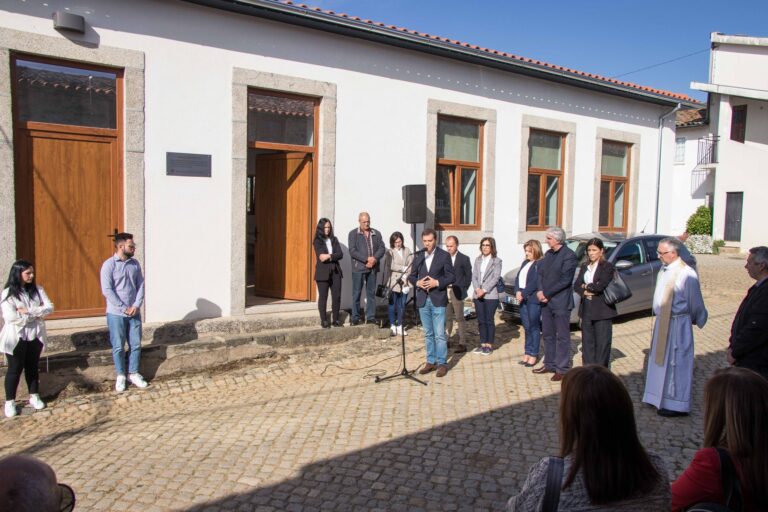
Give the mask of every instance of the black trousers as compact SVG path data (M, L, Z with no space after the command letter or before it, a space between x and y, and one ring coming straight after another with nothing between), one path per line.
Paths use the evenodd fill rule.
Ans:
M325 281L316 281L318 288L318 308L321 320L323 322L327 321L327 301L329 289L330 289L332 300L332 322L339 322L340 300L342 279L339 273L332 273L329 280Z
M598 320L582 319L581 325L582 333L582 360L584 365L591 364L598 364L610 369L610 359L612 339L612 319Z
M542 336L544 343L544 351L545 355L544 362L545 367L558 373L566 373L571 367L570 317L570 311L567 309L554 309L550 306L545 304L541 308Z
M20 380L22 371L24 372L27 385L30 394L37 394L39 391L39 372L38 367L43 345L40 340L36 339L31 341L20 340L16 346L12 355L6 354L8 367L5 379L5 387L6 401L15 400L17 388Z

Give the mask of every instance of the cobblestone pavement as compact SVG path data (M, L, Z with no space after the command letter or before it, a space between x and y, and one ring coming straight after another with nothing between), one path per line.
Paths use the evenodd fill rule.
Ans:
M0 422L0 455L22 452L39 457L53 466L60 480L76 489L79 510L115 511L316 510L498 510L521 485L531 463L558 450L557 411L559 385L517 364L523 346L519 327L502 323L496 334L502 346L488 358L472 354L452 355L450 372L442 380L428 374L426 387L401 378L375 384L372 377L399 371L399 343L393 339L303 349L267 364L244 366L210 375L197 374L155 383L146 391L130 390L119 397L111 393L59 400L43 411ZM663 419L639 401L643 386L643 371L653 319L646 315L619 320L614 327L614 371L624 379L635 402L641 436L647 447L663 455L673 478L687 465L701 441L701 392L705 378L724 363L724 351L733 314L750 283L741 258L705 256L698 257L710 322L696 334L695 400L689 418ZM407 339L409 370L424 361L423 340L415 330ZM576 347L580 333L572 333Z

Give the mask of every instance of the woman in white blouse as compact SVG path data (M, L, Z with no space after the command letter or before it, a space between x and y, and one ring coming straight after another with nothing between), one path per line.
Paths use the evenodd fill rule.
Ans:
M473 352L488 356L492 353L495 336L495 314L499 304L499 298L497 287L502 268L502 260L497 255L495 239L491 237L484 237L480 244L481 255L476 258L473 268L472 281L472 286L474 290L474 301L480 333L480 346Z
M6 355L8 367L5 379L6 400L4 409L6 417L12 417L17 415L15 400L17 389L23 370L29 393L29 403L36 411L45 408L45 404L39 397L39 375L38 368L40 357L46 342L46 332L43 318L53 312L53 305L47 296L43 288L36 285L33 264L24 260L19 260L12 265L7 282L0 298L4 325L0 335L3 351Z

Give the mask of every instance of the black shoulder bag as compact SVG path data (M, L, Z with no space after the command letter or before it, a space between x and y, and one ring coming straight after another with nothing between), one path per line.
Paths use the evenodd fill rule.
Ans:
M559 505L560 495L562 484L563 468L564 466L563 459L559 457L549 457L546 486L542 504L542 512L557 512Z
M602 295L605 303L609 305L614 305L628 299L632 296L632 293L618 271L615 271L613 279L603 291Z

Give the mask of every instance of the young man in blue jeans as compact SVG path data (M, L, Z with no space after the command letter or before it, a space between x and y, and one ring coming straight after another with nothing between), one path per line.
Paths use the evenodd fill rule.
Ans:
M100 274L102 292L106 299L106 314L115 367L117 375L115 389L119 394L126 389L125 355L124 344L128 341L129 369L128 379L138 388L146 388L148 385L139 372L141 334L142 330L140 309L144 296L144 280L140 265L133 257L136 247L131 233L118 233L114 236L116 252L103 263Z

